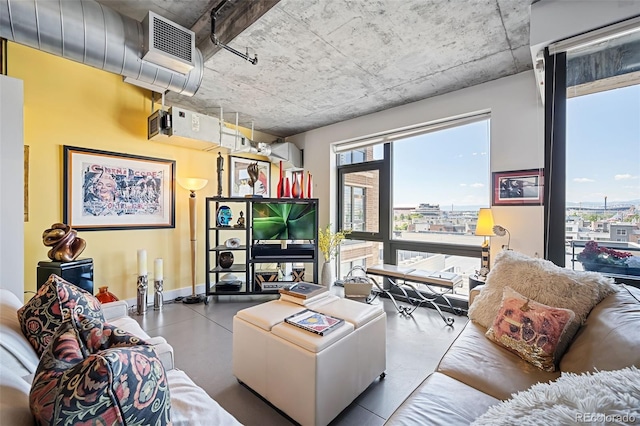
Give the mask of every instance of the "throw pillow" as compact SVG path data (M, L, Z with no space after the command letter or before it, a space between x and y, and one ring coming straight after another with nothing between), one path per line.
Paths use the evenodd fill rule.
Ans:
M105 322L99 301L88 292L68 282L53 273L46 283L42 285L35 296L17 312L22 331L40 358L51 340L55 332L62 322L74 315L80 315L97 319L101 322Z
M31 410L38 424L138 424L161 425L170 424L170 395L165 371L153 348L140 339L110 325L90 318L79 317L63 322L54 335L51 343L44 352L34 378L29 398Z
M551 307L534 301L521 295L510 288L506 286L499 311L492 325L485 334L491 340L520 356L524 360L545 371L554 372L560 358L578 329L579 325L575 320L575 314L571 310Z
M506 250L499 253L496 257L494 265L487 277L485 288L474 299L473 303L469 308L468 316L473 321L487 328L492 324L500 306L504 287L509 286L519 293L540 303L572 310L582 324L593 307L608 295L617 291L612 279L595 272L575 271L559 267L547 260L529 257L523 254L510 250Z

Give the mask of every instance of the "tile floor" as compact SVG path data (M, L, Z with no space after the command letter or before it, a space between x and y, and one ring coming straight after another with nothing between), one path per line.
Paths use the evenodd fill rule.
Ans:
M162 335L174 347L176 367L183 370L216 401L246 426L289 425L294 423L236 380L232 373L232 318L238 310L276 298L276 296L253 296L249 297L221 296L217 301L211 296L209 305L186 305L179 302L165 304L162 311L156 312L151 309L143 316L132 315L150 335ZM422 307L417 309L411 318L400 316L389 299L378 299L372 303L383 303L387 314L387 361L386 378L374 382L330 424L333 425L381 425L424 378L435 369L440 359L467 322L467 317L455 316L454 327L446 327L435 310ZM336 294L341 294L342 288L333 288Z

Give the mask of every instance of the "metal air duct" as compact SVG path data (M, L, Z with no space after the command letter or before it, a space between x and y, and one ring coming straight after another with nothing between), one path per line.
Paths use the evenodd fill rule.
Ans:
M201 83L204 69L202 53L194 47L194 68L186 74L181 74L142 59L144 34L142 24L134 19L122 15L92 0L70 1L22 0L0 0L0 37L100 69L124 76L129 81L159 92L167 90L193 97Z

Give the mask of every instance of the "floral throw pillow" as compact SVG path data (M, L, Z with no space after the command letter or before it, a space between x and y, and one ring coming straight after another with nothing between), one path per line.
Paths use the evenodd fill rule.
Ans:
M111 325L81 316L64 322L58 329L42 357L34 378L30 394L30 408L38 424L91 424L95 425L134 424L163 425L170 424L170 395L165 371L153 348L140 339Z
M556 370L556 366L579 327L579 323L574 312L568 309L551 307L526 298L509 287L504 287L502 302L495 320L486 333L486 337L520 356L521 358L542 370L552 372Z
M94 318L104 323L104 318L99 301L90 293L68 282L53 273L46 283L42 285L35 296L17 312L22 331L40 357L44 352L55 332L64 320L68 319L73 315L82 315L86 317Z

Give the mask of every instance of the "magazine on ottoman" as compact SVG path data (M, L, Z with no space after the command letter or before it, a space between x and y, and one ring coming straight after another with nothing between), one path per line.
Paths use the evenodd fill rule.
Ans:
M340 327L344 320L308 309L285 318L285 322L292 325L322 336L323 336Z

